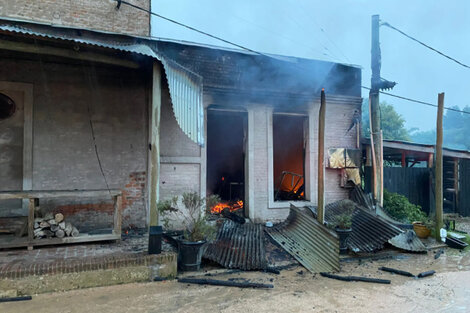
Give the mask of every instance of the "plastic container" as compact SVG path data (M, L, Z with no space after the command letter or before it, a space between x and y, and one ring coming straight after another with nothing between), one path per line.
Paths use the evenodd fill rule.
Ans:
M203 251L203 247L206 242L205 240L201 241L194 242L182 240L178 244L178 268L182 271L198 271L200 268Z
M413 222L413 229L418 237L424 239L426 239L431 234L431 230L423 224L420 222Z

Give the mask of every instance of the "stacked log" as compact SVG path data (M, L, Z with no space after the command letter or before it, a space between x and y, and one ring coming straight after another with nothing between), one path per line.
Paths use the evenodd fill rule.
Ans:
M35 218L34 223L34 238L50 238L54 237L63 238L67 236L70 237L75 237L79 235L78 229L69 222L65 222L63 214L59 213L52 215L51 213L47 213L44 217L39 218Z

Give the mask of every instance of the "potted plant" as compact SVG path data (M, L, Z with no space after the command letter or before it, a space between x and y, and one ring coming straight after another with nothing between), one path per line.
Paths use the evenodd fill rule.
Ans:
M342 209L342 213L334 217L332 225L339 237L340 250L340 254L346 254L348 250L347 241L349 236L352 231L352 215L354 211L355 207L354 203L349 200L345 200L341 202Z
M210 196L206 198L202 198L195 192L191 192L182 194L181 203L185 209L178 208L179 200L177 196L169 200L159 202L157 207L164 225L167 230L170 226L171 222L180 222L183 228L183 234L178 240L178 269L185 271L197 271L200 267L204 244L209 240L214 238L216 231L216 227L207 221L207 212L220 201L218 196Z

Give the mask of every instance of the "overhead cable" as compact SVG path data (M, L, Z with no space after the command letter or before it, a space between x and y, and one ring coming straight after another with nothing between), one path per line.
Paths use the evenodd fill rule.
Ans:
M433 51L443 56L448 59L449 59L458 64L466 68L470 68L470 66L463 63L434 48L411 36L393 26L386 22L384 22L380 25L388 27L398 32L408 38L416 42Z

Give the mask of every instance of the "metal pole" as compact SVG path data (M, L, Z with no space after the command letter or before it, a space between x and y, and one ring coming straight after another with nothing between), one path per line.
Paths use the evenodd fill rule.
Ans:
M438 110L437 114L436 141L435 156L436 154L435 165L436 174L435 187L436 211L436 228L435 235L437 240L440 240L440 230L443 226L443 157L442 153L443 137L443 120L444 98L444 93L438 93Z

